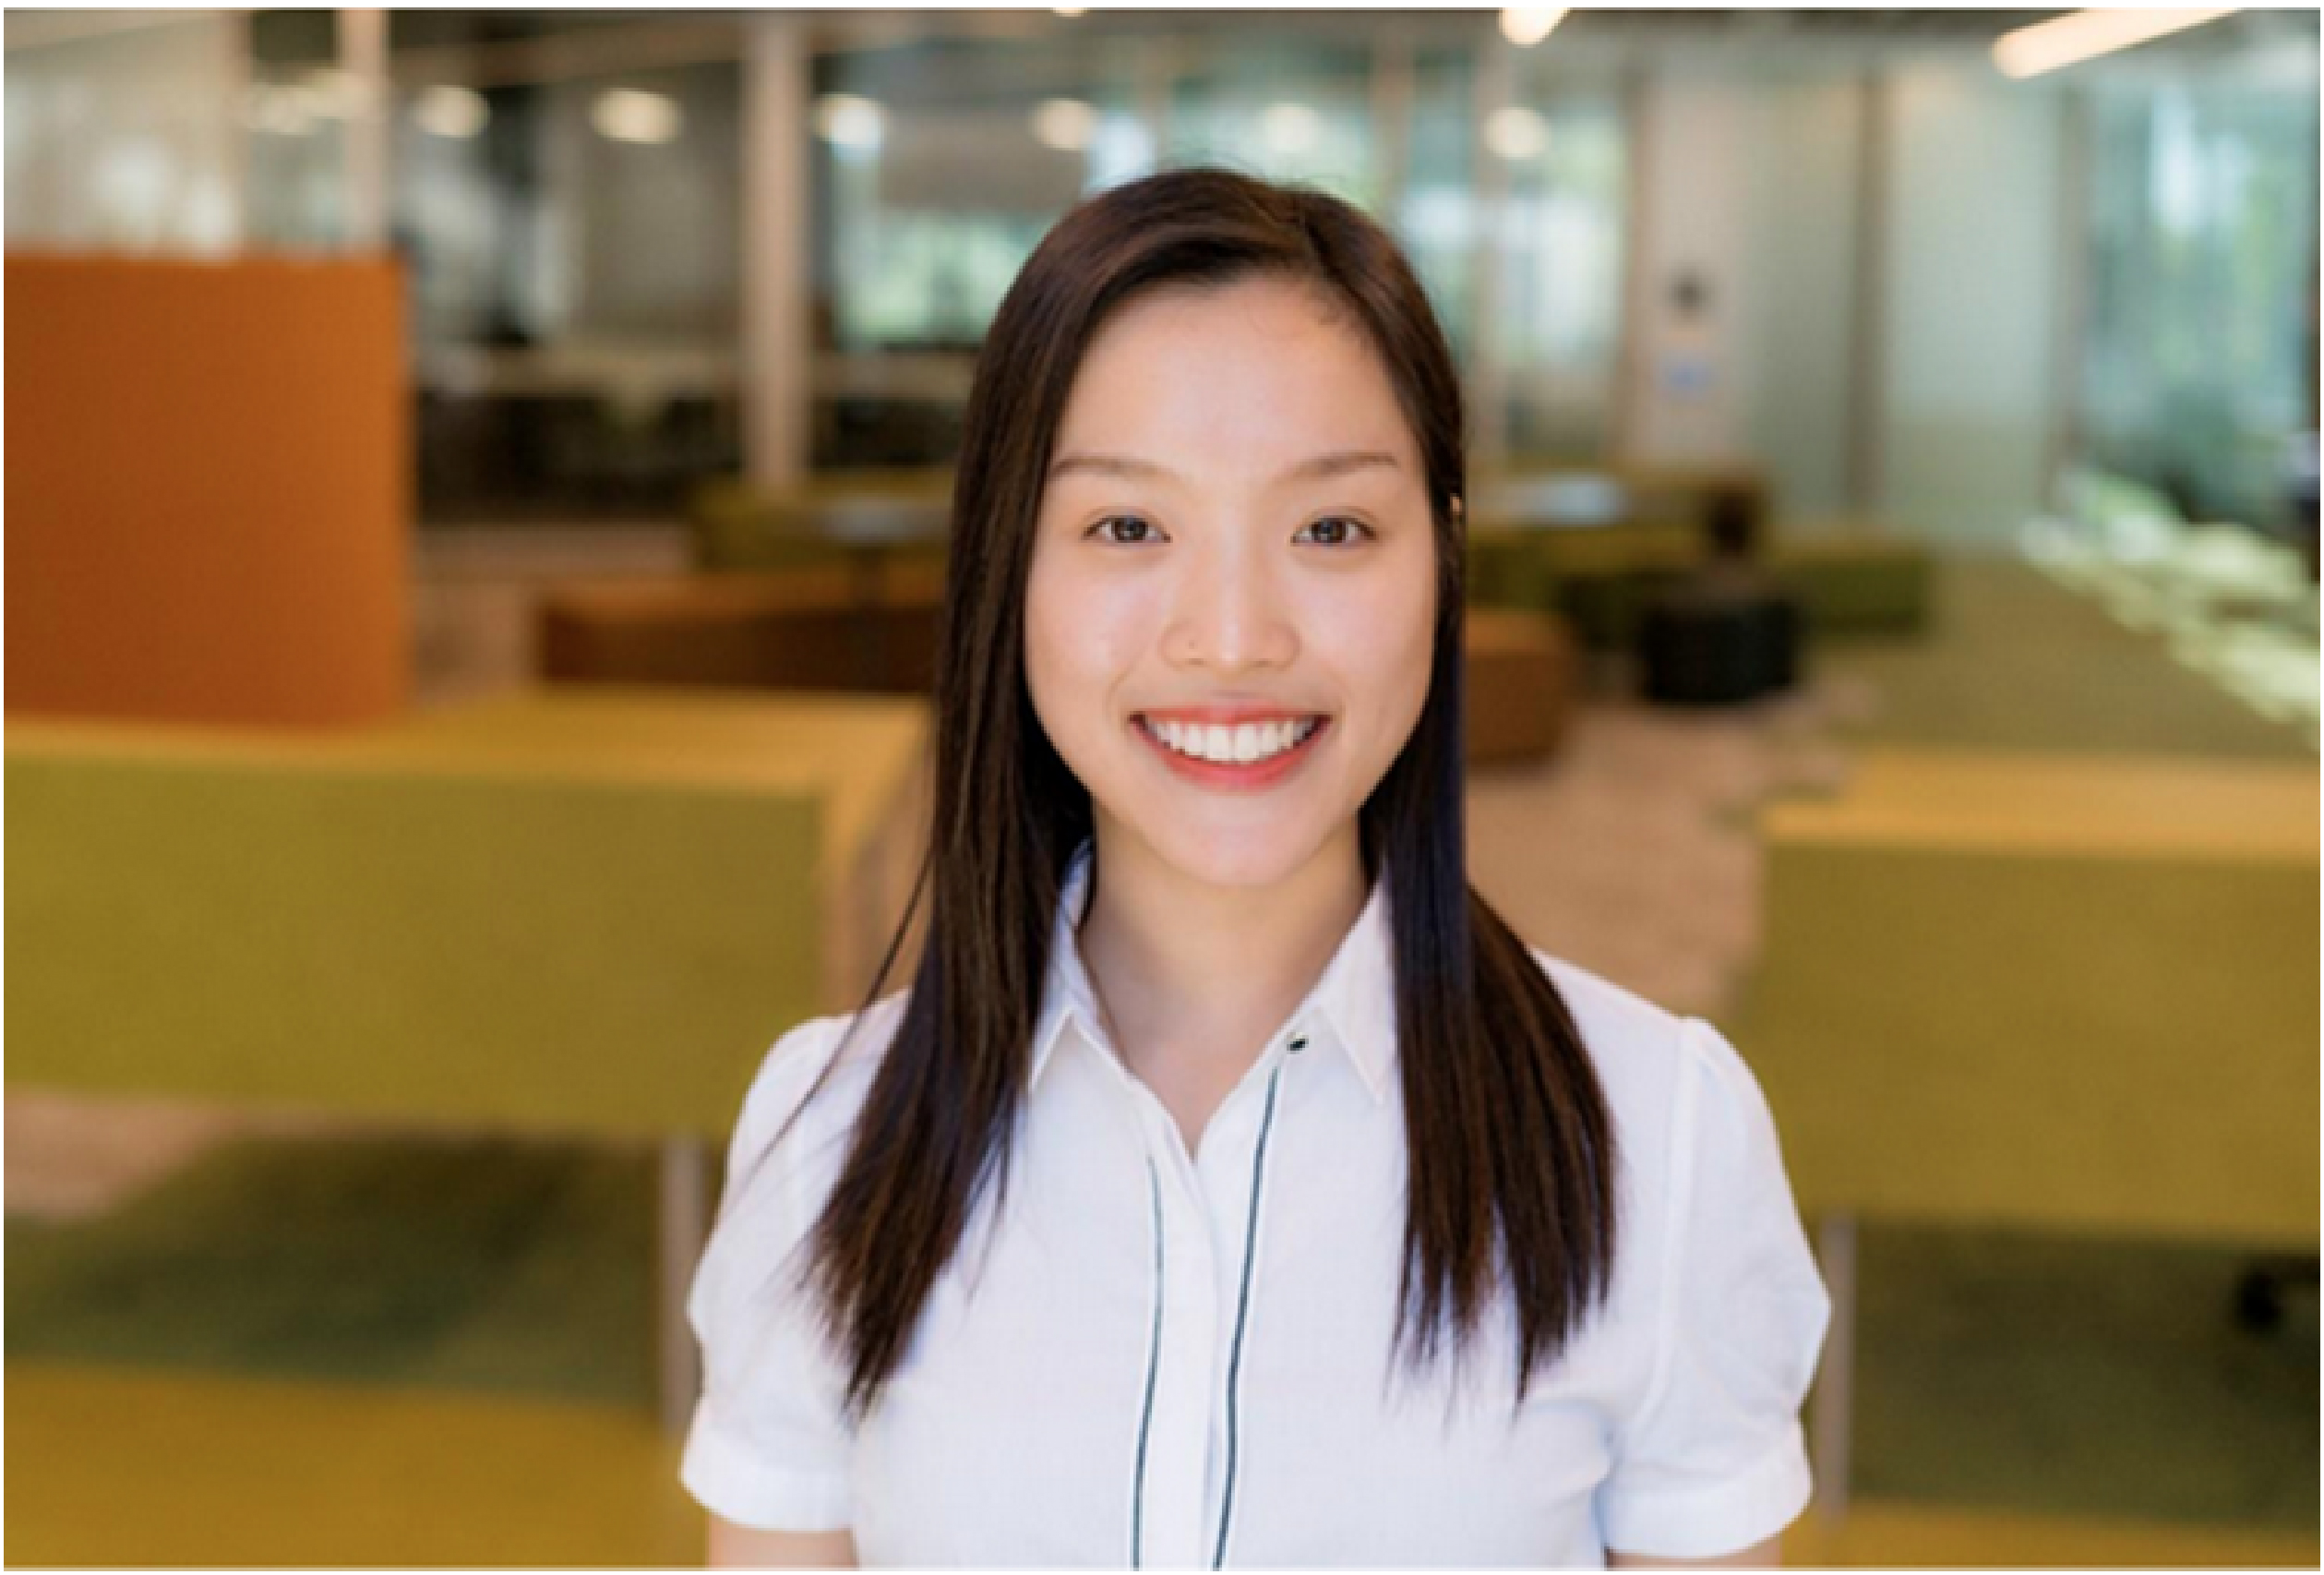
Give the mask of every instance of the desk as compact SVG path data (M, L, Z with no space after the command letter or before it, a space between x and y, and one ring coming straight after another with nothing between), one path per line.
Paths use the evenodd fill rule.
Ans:
M442 1125L656 1143L663 1155L661 1261L664 1414L682 1425L694 1378L682 1294L706 1231L705 1161L776 1033L808 1016L856 1006L909 895L926 821L928 715L923 702L613 690L515 695L320 735L26 720L7 729L9 962L18 965L6 1005L10 1086L307 1109Z
M2150 756L1887 749L1863 752L1844 790L1827 801L1782 800L1762 811L1767 931L1734 1035L1768 1091L1802 1210L1815 1219L1836 1314L1816 1402L1818 1471L1831 1503L1844 1502L1854 1221L1862 1214L1927 1222L2180 1238L2313 1252L2318 1236L2318 771L2312 766Z
M886 571L894 561L941 563L949 544L952 482L949 470L834 473L810 477L787 489L763 489L740 482L724 482L702 488L692 511L698 568L708 570L786 568L813 562L845 561L856 575L860 601L876 601Z

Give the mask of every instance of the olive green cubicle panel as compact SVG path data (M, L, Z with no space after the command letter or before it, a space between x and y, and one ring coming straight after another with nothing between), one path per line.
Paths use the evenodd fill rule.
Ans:
M333 758L294 747L107 744L12 727L6 775L6 1069L9 1085L118 1095L160 1096L544 1131L648 1136L725 1131L751 1074L778 1031L821 1010L821 808L812 793Z
M1829 804L1787 803L1764 814L1766 923L1759 961L1731 1029L1767 1090L1801 1205L1809 1212L2311 1247L2318 1238L2318 928L2313 770L1868 751L1858 788Z

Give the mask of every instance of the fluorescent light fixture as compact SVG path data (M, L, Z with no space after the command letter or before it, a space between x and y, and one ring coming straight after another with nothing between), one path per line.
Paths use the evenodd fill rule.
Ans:
M1314 145L1320 126L1319 117L1313 109L1302 103L1285 102L1269 105L1261 115L1261 134L1271 150L1280 153L1303 152Z
M597 132L610 140L646 145L665 144L677 138L683 128L683 114L677 102L666 95L635 90L617 89L601 93L592 105L591 124Z
M2019 79L2031 78L2227 16L2235 9L2087 9L2014 30L1999 38L1992 48L1995 66L2006 76Z
M1520 105L1505 105L1492 112L1487 120L1482 133L1487 147L1503 160L1515 162L1538 157L1548 146L1549 133L1546 123L1537 112Z
M1094 107L1084 101L1057 97L1039 103L1032 116L1033 134L1046 146L1063 151L1081 151L1088 148L1099 117Z
M414 123L424 131L436 136L455 138L471 138L483 131L490 117L488 103L482 95L465 87L439 84L426 88L416 97L412 113Z
M1052 9L1057 16L1069 18L1077 18L1085 14L1086 6L1052 6Z
M1508 42L1519 47L1531 47L1541 42L1568 14L1570 7L1511 6L1501 10L1499 23L1502 33Z
M883 107L874 100L852 94L833 93L817 99L812 114L817 134L842 149L865 151L876 150L883 142L886 115Z

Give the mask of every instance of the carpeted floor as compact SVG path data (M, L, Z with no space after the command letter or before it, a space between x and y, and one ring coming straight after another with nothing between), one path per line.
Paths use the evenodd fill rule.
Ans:
M76 1223L8 1222L6 1346L8 1364L138 1368L576 1401L646 1413L653 1403L648 1280L653 1171L649 1156L542 1142L279 1139L231 1142L116 1212ZM2294 1299L2283 1328L2247 1333L2231 1317L2240 1257L2229 1251L1922 1232L1867 1224L1862 1252L1857 1491L1885 1501L2296 1531L2318 1523L2318 1332L2314 1297Z
M2314 760L2317 752L2302 725L2261 715L2207 676L2175 658L2161 636L2126 629L2094 600L2067 589L2022 560L2007 557L1955 557L1939 561L1934 580L1932 626L1925 638L1845 643L1813 654L1811 667L1821 681L1840 683L1868 702L1862 722L1849 729L1851 741L1935 746L2199 755L2218 758Z
M72 1223L8 1219L6 1353L9 1361L172 1365L229 1373L521 1393L642 1408L651 1407L652 1156L588 1147L502 1141L322 1137L232 1142L211 1149L169 1181L108 1214Z

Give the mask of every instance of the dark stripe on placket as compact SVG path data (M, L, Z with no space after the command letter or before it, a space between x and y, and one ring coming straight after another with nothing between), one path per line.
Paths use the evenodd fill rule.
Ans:
M1143 1505L1145 1484L1148 1440L1155 1399L1164 1304L1164 1242L1159 1185L1151 1151L1147 1154L1154 1253L1152 1323L1142 1419L1138 1436L1132 1513L1132 1569L1143 1568Z
M1212 1567L1221 1569L1231 1523L1238 1464L1240 1367L1248 1313L1265 1160L1283 1063L1279 1062L1271 1075L1262 1125L1254 1152L1244 1253L1235 1329L1231 1342L1228 1387L1228 1452L1220 1524Z

